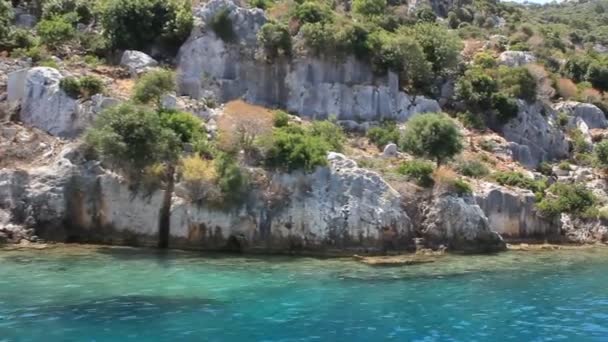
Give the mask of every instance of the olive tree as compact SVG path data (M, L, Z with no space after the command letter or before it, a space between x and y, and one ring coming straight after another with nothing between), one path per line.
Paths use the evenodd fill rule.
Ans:
M439 113L418 114L410 119L402 136L400 143L402 150L412 154L415 156L432 159L436 161L437 166L441 165L444 161L459 153L463 149L462 136L457 126L447 115Z

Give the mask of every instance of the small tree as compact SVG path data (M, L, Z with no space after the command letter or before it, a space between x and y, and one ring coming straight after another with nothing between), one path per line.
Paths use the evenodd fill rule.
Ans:
M0 0L0 46L4 46L9 45L8 42L10 34L10 26L13 16L13 11L10 1Z
M452 120L444 114L436 113L429 113L416 115L408 122L400 143L402 150L406 151L418 157L434 159L438 167L446 160L457 154L463 149L462 136L458 128Z
M599 165L607 169L608 165L608 140L604 140L595 145L594 151L596 159Z
M153 103L160 107L160 102L163 95L174 90L176 86L174 74L172 71L163 69L156 69L145 74L138 80L134 90L133 99L137 102L145 104Z
M262 46L263 46L267 56L271 58L278 56L279 54L290 55L291 51L291 36L286 25L280 23L268 22L261 27L258 33L258 40Z
M365 16L378 16L383 14L386 8L387 4L387 0L353 0L353 12Z

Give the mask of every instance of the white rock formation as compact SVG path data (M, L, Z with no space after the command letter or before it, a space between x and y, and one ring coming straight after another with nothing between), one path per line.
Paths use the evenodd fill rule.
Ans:
M569 145L561 129L556 121L556 113L550 108L544 106L540 101L530 105L522 100L518 100L519 109L518 116L512 119L501 128L504 138L510 142L510 146L513 153L513 158L517 160L526 167L532 169L537 167L540 163L544 161L564 158L568 156L569 149Z
M374 121L389 118L404 121L416 113L440 111L437 101L419 96L411 96L399 90L397 75L391 74L385 77L376 77L369 66L351 57L341 61L308 57L295 57L291 60L278 59L270 63L256 58L257 43L256 32L267 20L259 9L247 9L236 6L231 0L211 0L196 12L201 25L194 30L189 40L182 46L178 58L179 75L178 85L181 93L197 98L213 96L222 101L243 98L249 102L270 106L278 106L300 115L315 118L325 118L329 115L336 115L339 120ZM204 24L221 8L229 9L238 43L226 43L220 39Z
M572 101L563 101L565 102L560 102L553 105L553 109L558 112L563 112L571 116L578 117L585 121L589 129L602 128L608 128L608 122L605 115L601 109L594 105L589 103L584 103Z
M158 65L157 61L148 55L142 52L133 50L126 50L123 54L121 58L120 65L127 68L132 76L136 76L149 70L154 67Z
M463 197L458 197L450 195L442 195L435 199L431 205L425 221L425 226L422 231L424 236L427 240L436 244L443 243L447 243L450 249L471 252L490 252L504 250L506 246L501 236L497 233L492 231L488 220L481 208L476 204L473 198L469 196Z
M498 59L499 64L505 65L511 67L517 67L536 62L536 58L534 54L530 52L524 51L513 51L509 50L501 53Z

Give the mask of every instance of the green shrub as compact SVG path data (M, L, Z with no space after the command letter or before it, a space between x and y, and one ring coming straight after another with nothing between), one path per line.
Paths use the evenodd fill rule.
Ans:
M226 42L230 42L234 41L236 37L234 32L232 20L230 17L230 13L229 9L225 8L216 13L213 17L210 22L210 26L219 38Z
M395 144L399 142L400 134L398 127L394 121L385 121L379 126L373 127L368 130L366 136L367 134L368 139L380 149L383 149L387 144L391 143L395 143Z
M542 174L546 176L551 176L553 172L551 166L548 162L542 161L537 168L537 171Z
M353 12L359 14L363 16L377 16L381 15L385 12L387 4L387 0L353 0L352 4L352 8Z
M109 43L106 37L97 33L93 32L79 32L78 37L81 47L85 53L101 57L105 56L108 52L109 47Z
M60 80L60 88L69 96L76 99L82 97L89 97L96 94L103 93L104 89L104 85L102 80L97 77L89 75L90 76L84 76L79 78L75 77L66 77Z
M511 68L503 66L498 69L498 75L500 87L503 92L508 95L530 101L536 100L536 81L527 68L521 67L517 67Z
M277 110L274 114L273 123L274 127L278 128L285 127L289 125L290 118L288 114L286 112L279 110Z
M555 216L564 213L569 213L575 215L581 216L585 214L585 212L594 207L596 199L592 192L583 185L581 184L554 183L547 191L547 195L537 204L537 208L545 215L550 216Z
M10 2L5 0L0 0L0 47L5 46L10 46L9 39L11 32L11 28L12 20L14 15L12 6Z
M173 71L162 69L158 69L146 73L138 80L134 88L133 98L136 102L143 103L154 103L160 106L160 100L163 95L174 90L176 86Z
M77 77L66 77L60 80L60 88L69 96L73 98L78 98L80 95L80 83Z
M339 126L329 121L325 120L326 121L314 121L310 129L310 135L318 137L325 141L331 150L335 152L343 152L343 144L346 139L343 129Z
M571 170L571 166L569 162L564 160L565 161L561 161L558 165L558 168L561 170L565 171L569 171Z
M450 184L451 186L457 194L461 195L465 195L472 194L473 192L471 185L463 179L457 178L458 179L454 179L452 183Z
M586 139L585 136L581 130L577 128L574 128L568 132L570 138L572 142L573 151L576 153L585 153L590 151L592 147Z
M82 96L87 97L104 92L104 85L103 81L99 78L94 76L88 75L90 76L84 76L79 79L80 89Z
M459 99L463 101L469 106L485 110L492 107L492 95L498 91L498 86L497 81L480 68L474 68L467 70L463 76L459 78L455 86L455 96Z
M264 49L268 57L274 57L280 54L286 55L290 55L291 51L291 36L286 25L280 23L268 22L261 27L261 28L258 32L258 40L260 44Z
M302 169L306 171L311 171L318 166L323 166L327 164L327 153L330 148L329 144L320 137L309 134L303 128L288 126L281 128L276 128L273 133L271 145L268 150L266 158L266 162L270 167L283 168L289 170L293 170Z
M397 173L406 176L411 180L416 182L419 186L428 187L432 186L434 182L432 176L434 168L432 163L427 161L419 160L413 160L411 161L402 163L397 169Z
M596 88L603 91L608 91L608 62L602 64L598 62L593 62L595 63L590 64L587 71L586 76L586 80L588 81Z
M562 127L566 127L569 121L569 116L567 113L563 112L559 112L557 115L557 120L558 124Z
M437 16L433 10L431 9L433 8L426 7L422 7L416 11L415 15L418 20L418 22L425 23L435 23Z
M489 174L489 170L486 165L478 160L462 160L457 163L456 169L462 175L474 178L480 178L484 177Z
M273 3L273 1L271 0L250 0L248 4L252 7L259 8L265 10L270 7Z
M535 193L542 192L546 187L546 181L542 180L535 180L526 176L520 172L506 171L508 172L498 171L493 174L492 176L496 181L498 183L505 186L511 186L530 190Z
M329 21L332 19L332 14L331 10L328 6L321 2L309 1L305 1L297 6L295 10L294 16L302 23L319 23Z
M362 59L368 58L371 52L368 43L369 32L363 25L347 21L349 22L337 23L332 26L335 28L334 38L336 51L346 54L352 54L356 57Z
M462 49L462 43L458 36L439 25L432 23L419 23L410 28L406 27L400 29L397 33L402 36L409 37L413 37L421 46L427 61L431 64L431 68L434 73L438 75L447 73L455 68L459 61L460 52Z
M457 119L467 128L470 129L483 130L486 128L485 123L481 115L477 115L473 114L469 111L461 112L456 115Z
M110 47L116 49L131 49L145 51L149 51L152 46L158 44L172 51L176 51L188 37L193 26L193 19L190 1L184 0L107 0L102 13L104 32Z
M211 151L207 143L206 134L202 121L190 113L173 110L161 110L158 114L160 118L162 126L171 130L179 141L183 144L190 144L195 152L208 155Z
M594 154L597 161L600 166L605 168L608 167L608 140L603 140L595 145L594 150Z
M37 45L27 49L16 49L11 52L11 56L15 58L24 57L31 58L32 62L36 64L42 60L50 58L50 55L46 49L43 46Z
M83 0L45 0L42 10L42 17L45 19L50 19L54 17L74 13L76 14L78 23L88 24L92 21L95 15L93 12L94 5L92 2Z
M400 143L402 150L406 151L418 157L434 159L438 165L457 154L463 149L462 136L458 128L452 120L444 114L432 113L427 114L420 114L413 117L408 122Z
M51 18L41 20L37 25L36 29L41 42L52 48L57 48L66 43L72 40L76 37L76 31L71 21L65 16L56 16Z
M39 44L38 38L33 35L31 31L24 29L14 29L11 34L11 43L12 47L17 48L29 49Z
M479 52L481 53L477 53L474 57L474 65L478 66L484 69L494 68L495 67L497 63L494 57L488 53L484 52Z
M218 185L225 199L232 200L237 200L242 199L242 194L246 188L247 180L233 155L222 153L216 157L215 164L216 171L218 178Z
M460 21L456 13L451 11L448 13L447 19L449 28L453 29L457 29L460 23Z
M321 22L316 22L314 23L305 23L300 29L303 38L306 46L307 47L316 54L320 54L332 49L336 42L335 41L332 27Z
M519 108L516 100L513 99L502 93L493 93L491 99L492 103L492 107L496 110L497 114L497 118L503 123L507 122L511 119L517 117L519 110Z

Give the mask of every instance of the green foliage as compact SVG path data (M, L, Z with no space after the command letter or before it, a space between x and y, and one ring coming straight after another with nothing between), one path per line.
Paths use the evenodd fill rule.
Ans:
M413 117L408 122L400 143L402 150L406 151L418 157L422 157L436 160L438 165L457 154L463 149L462 136L458 128L452 120L444 114L432 113L420 114Z
M279 110L277 110L274 114L273 123L274 127L279 128L288 126L290 120L289 116L286 112Z
M413 37L421 46L427 61L431 64L432 71L438 75L444 74L454 69L458 65L460 52L463 46L461 40L452 32L448 31L445 27L431 23L419 23L410 28L403 28L398 31L398 35Z
M459 173L465 176L476 178L481 178L486 176L489 174L489 170L485 164L478 160L470 159L468 160L462 160L458 162L456 168Z
M176 160L181 151L178 140L171 130L163 127L160 116L155 112L143 107L139 107L129 104L124 104L106 109L102 112L86 136L86 141L99 155L101 159L133 176L140 175L146 167L163 162Z
M590 151L591 147L591 146L587 141L584 134L583 133L580 129L576 128L569 131L569 136L572 142L573 151L576 153L584 153Z
M343 144L346 139L343 129L339 126L329 121L325 120L323 121L314 121L311 126L309 131L312 136L318 137L325 141L331 150L335 152L343 152Z
M492 103L492 107L496 110L497 114L497 118L502 122L507 122L511 119L517 116L519 109L518 105L515 99L511 98L503 93L493 93L491 99Z
M447 19L448 24L449 28L453 29L457 29L460 23L460 20L455 12L450 11L448 14Z
M369 140L380 149L383 149L387 144L391 143L395 143L395 144L399 142L400 134L398 127L394 121L384 121L380 126L376 126L369 129L366 134Z
M140 77L135 86L134 91L133 98L136 102L143 103L154 103L158 105L160 104L160 100L163 95L174 90L176 86L173 71L162 69L157 69L146 73Z
M94 19L95 15L93 11L94 6L92 2L84 0L46 0L43 5L42 12L42 17L45 19L52 19L53 17L62 16L68 14L75 13L77 17L77 22L85 24L89 24Z
M268 22L261 27L261 28L258 32L258 40L260 44L264 49L268 57L275 57L281 54L286 55L290 55L291 51L291 36L286 25L280 23Z
M482 116L480 115L473 114L469 111L464 111L466 112L461 112L456 115L456 117L465 127L469 129L484 130L486 126Z
M483 70L479 68L473 68L466 71L464 75L460 78L458 80L455 86L455 94L457 98L464 101L469 106L474 108L487 109L491 108L492 104L492 95L498 91L498 85L495 79L490 76Z
M302 169L306 171L311 171L318 166L323 166L327 164L327 160L326 156L331 146L319 136L313 136L300 127L286 126L288 127L276 128L273 133L271 145L267 153L266 162L270 167L283 168L289 170L295 170Z
M421 160L413 160L406 162L402 163L397 169L397 173L406 176L411 180L416 182L419 186L428 187L432 186L434 182L432 176L434 168L432 163L427 161Z
M231 42L235 40L235 33L233 27L232 19L230 17L230 13L229 9L225 8L216 13L210 22L210 26L219 38L226 42Z
M161 124L163 127L171 130L181 144L190 144L195 152L208 155L211 154L211 150L207 142L206 133L204 129L202 121L200 119L189 113L172 110L161 110L158 114L161 120Z
M541 162L537 168L537 171L546 176L551 176L553 172L552 169L551 165L547 162L543 161L544 162Z
M231 200L237 200L242 198L242 194L246 187L247 179L241 170L233 155L221 153L215 158L215 167L218 178L218 185L226 199Z
M547 190L548 194L537 204L537 208L544 214L548 216L555 216L561 213L568 213L580 216L586 214L584 213L595 206L596 199L592 192L586 188L583 184L577 184L555 183Z
M102 80L95 76L89 75L90 76L76 77L66 77L60 80L60 88L69 96L73 98L87 97L104 92L104 85Z
M532 101L536 99L536 81L527 69L523 67L517 67L511 68L502 66L498 70L500 87L507 95L523 99L528 101Z
M426 23L433 23L436 21L437 17L436 13L431 9L433 8L426 7L422 7L416 11L415 15L419 22Z
M103 10L102 17L104 32L110 47L116 49L131 49L145 51L149 51L151 47L158 44L172 51L177 50L189 35L193 26L193 19L190 1L184 0L108 0Z
M14 13L13 12L12 6L10 2L5 0L0 0L0 47L10 45L8 41L10 36L11 31L10 28Z
M493 174L492 176L496 181L498 183L505 186L511 186L530 190L535 193L542 192L546 187L546 181L542 180L535 180L526 176L520 172L506 171L508 172L498 171Z
M13 48L17 48L28 49L38 45L39 41L33 34L31 31L24 29L16 29L12 31L10 38L11 42L10 44Z
M402 81L408 84L420 87L424 87L431 75L430 64L424 59L426 58L419 43L411 37L404 35L391 33L383 30L378 30L369 35L368 40L368 45L372 55L371 59L372 65L377 72L382 73L391 70L400 74Z
M258 8L265 10L270 7L273 3L273 1L271 0L250 0L249 3L249 5L253 7Z
M598 163L601 167L606 168L608 167L608 140L603 140L595 145L594 150L594 154L596 159Z
M488 69L496 67L497 63L494 57L491 55L485 52L479 52L481 53L477 53L474 57L474 65L478 66L484 69Z
M37 25L36 29L41 42L52 48L57 48L66 43L72 40L76 37L76 31L70 18L64 15L65 16L56 16L46 19L41 20Z
M472 194L473 192L471 185L463 179L457 178L452 181L450 185L458 195L465 195Z
M332 20L332 12L330 8L322 2L310 1L305 1L297 6L295 10L294 17L298 19L302 23L320 23Z
M359 14L363 16L377 16L381 15L385 12L387 4L387 0L353 0L352 4L352 8L353 12Z
M593 62L595 63L590 64L587 70L586 76L586 80L590 82L596 88L603 91L608 91L608 62L603 63L597 62Z
M333 33L332 27L322 22L316 22L314 23L306 23L299 29L302 35L307 47L311 49L314 53L319 54L331 49L331 47L335 45L335 41Z
M585 80L589 66L593 61L592 59L587 56L575 55L568 59L564 65L562 72L564 75L576 82L581 82Z

